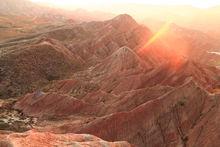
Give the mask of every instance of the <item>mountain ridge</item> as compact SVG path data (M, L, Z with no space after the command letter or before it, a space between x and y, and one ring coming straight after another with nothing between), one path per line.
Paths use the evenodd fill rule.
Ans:
M165 41L160 38L148 46L146 44L154 35L148 27L141 26L130 16L125 13L109 20L78 23L69 25L69 23L62 27L45 32L30 38L21 38L2 45L0 51L4 52L0 57L0 98L8 98L0 101L0 129L13 131L0 133L0 139L9 137L9 141L15 144L22 145L30 138L37 145L63 145L63 141L69 145L80 140L81 145L99 146L103 145L116 146L127 146L152 147L164 145L169 146L191 146L195 144L201 146L218 146L219 126L218 106L220 83L220 69L193 60L175 52L175 48L167 47ZM209 142L209 134L217 141ZM201 129L206 133L201 135L199 131ZM44 142L39 143L38 137ZM95 136L108 140L104 141ZM124 140L122 143L114 141ZM22 132L18 134L13 132Z

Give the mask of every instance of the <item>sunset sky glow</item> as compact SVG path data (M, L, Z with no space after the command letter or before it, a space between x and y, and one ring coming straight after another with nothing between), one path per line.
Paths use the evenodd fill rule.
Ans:
M53 5L63 7L68 6L66 7L75 6L85 6L92 5L90 6L99 5L104 5L122 3L131 3L142 4L161 5L189 5L200 8L206 8L213 7L219 5L220 5L220 0L186 0L182 1L178 0L113 0L109 1L97 0L30 0L36 2L52 4Z

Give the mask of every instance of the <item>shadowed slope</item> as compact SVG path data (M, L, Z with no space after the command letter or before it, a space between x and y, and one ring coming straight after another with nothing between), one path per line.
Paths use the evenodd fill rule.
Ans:
M62 78L69 73L74 70L76 71L83 63L83 61L75 55L72 54L68 49L56 42L44 40L36 44L28 44L21 47L17 46L13 46L8 48L1 48L5 51L0 59L0 73L1 77L0 92L0 97L4 98L13 97L22 94L38 87L44 85L50 81Z

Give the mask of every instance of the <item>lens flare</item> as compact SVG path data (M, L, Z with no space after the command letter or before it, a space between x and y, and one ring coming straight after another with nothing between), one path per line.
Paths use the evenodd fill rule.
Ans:
M163 35L169 30L170 26L172 23L172 21L169 21L163 25L156 34L152 36L144 46L143 48L147 48L148 47L152 44Z
M139 50L138 52L143 58L145 55L152 54L152 53L157 55L156 56L159 58L167 59L167 60L170 64L172 69L175 70L179 69L183 64L185 61L185 57L187 49L185 47L187 46L181 42L181 43L176 40L178 42L174 42L175 46L168 44L165 42L163 42L163 39L167 37L169 38L170 32L171 31L172 33L171 27L172 21L168 21L142 46Z

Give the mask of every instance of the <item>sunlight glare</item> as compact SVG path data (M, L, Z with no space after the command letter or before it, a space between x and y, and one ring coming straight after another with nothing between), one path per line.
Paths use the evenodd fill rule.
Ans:
M146 48L156 41L158 39L163 35L169 30L170 26L172 23L172 21L167 21L169 22L165 23L155 35L154 34L152 38L151 36L151 40L150 38L149 40L144 46L144 48Z

